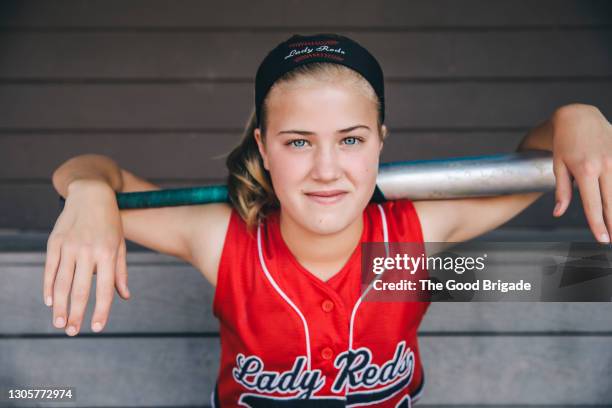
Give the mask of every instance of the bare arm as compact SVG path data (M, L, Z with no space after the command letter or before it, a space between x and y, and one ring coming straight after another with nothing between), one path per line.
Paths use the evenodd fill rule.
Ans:
M491 197L481 197L460 199L415 201L414 204L422 224L425 242L464 242L494 229L510 220L525 209L543 195L542 191L529 193L513 194ZM552 151L552 133L551 122L548 120L543 122L528 132L517 148L517 152L532 149Z
M123 298L128 299L125 238L158 252L178 257L195 265L213 285L216 281L217 266L229 218L229 205L225 204L118 210L115 193L122 192L156 190L160 187L122 169L110 158L97 155L84 155L69 159L53 173L53 184L59 194L66 198L66 203L48 239L43 288L45 303L53 305L55 326L59 328L66 326L68 335L75 335L79 331L87 303L93 274L97 269L96 302L92 323L99 323L99 330L92 324L93 331L98 331L106 324L112 301L114 285ZM69 297L71 301L69 318L67 311Z
M231 211L231 207L226 203L213 203L209 204L155 208L121 210L121 215L125 237L130 240L153 250L180 258L196 267L212 285L216 285L218 264L223 245ZM160 187L121 168L122 177L124 181L122 192L159 190Z
M91 154L87 154L74 157L68 160L55 170L52 177L52 181L55 189L62 197L66 198L69 192L68 187L73 181L80 180L96 180L108 184L113 191L122 191L123 185L123 180L120 168L113 160L106 156Z
M570 204L572 193L572 177L576 179L589 226L596 240L603 243L611 242L609 237L612 230L612 160L612 126L598 109L592 105L578 104L570 104L558 108L551 117L531 130L519 144L517 151L532 149L553 151L553 168L556 180L554 216L560 217ZM462 242L487 232L501 225L511 219L540 197L544 193L526 193L495 197L448 200L440 202L427 201L414 203L424 225L426 240L437 241Z
M193 227L196 221L195 216L203 213L210 212L208 208L203 210L197 206L179 206L171 207L120 210L124 237L129 240L157 252L177 257L188 262L192 260L191 248L190 244L191 234L195 232ZM126 192L160 190L160 187L121 168L110 158L102 155L88 154L71 158L59 167L53 174L53 184L58 193L65 198L72 190L81 188L95 183L106 184L115 192Z

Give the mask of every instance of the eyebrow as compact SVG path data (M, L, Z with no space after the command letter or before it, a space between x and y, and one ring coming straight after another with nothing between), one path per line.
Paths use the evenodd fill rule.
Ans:
M313 135L316 133L315 132L300 130L295 130L291 129L293 130L286 130L278 132L277 135L286 134L292 134L309 135ZM336 133L347 133L359 128L364 128L368 130L370 130L371 129L367 126L363 125L357 125L336 131Z

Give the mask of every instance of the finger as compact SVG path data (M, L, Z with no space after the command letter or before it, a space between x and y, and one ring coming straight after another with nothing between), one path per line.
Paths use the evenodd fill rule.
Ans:
M599 184L601 192L602 198L602 203L604 211L604 217L607 227L608 237L612 237L612 174L606 173L599 178Z
M68 298L72 283L75 265L75 258L74 251L64 245L61 250L59 268L56 277L53 290L53 321L56 328L64 328L67 320L67 308Z
M123 238L118 251L116 266L116 275L115 284L118 292L121 297L126 300L130 298L130 294L127 283L128 283L127 263L126 258L126 244Z
M599 185L598 178L592 176L592 174L577 176L578 186L582 200L583 206L589 226L597 241L602 242L608 242L609 239L603 218L602 207L602 200Z
M572 186L571 175L565 164L560 160L555 160L553 167L554 174L556 179L556 192L555 190L556 204L553 213L554 216L559 217L564 214L571 201L572 193Z
M60 241L54 236L50 236L47 243L45 266L43 278L43 301L48 306L52 306L53 302L53 286L57 272L60 259Z
M82 253L77 259L70 300L70 312L66 332L70 336L76 335L80 330L81 325L86 308L91 286L94 265L93 258L91 253Z
M101 331L107 322L111 307L114 290L114 266L116 262L115 258L106 257L97 262L97 269L98 267L96 282L96 302L92 319L92 330L96 332Z

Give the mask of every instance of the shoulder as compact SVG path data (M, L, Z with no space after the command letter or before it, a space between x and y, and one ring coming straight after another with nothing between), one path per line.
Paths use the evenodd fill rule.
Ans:
M242 221L236 210L229 203L216 203L198 206L194 209L195 213L191 227L190 242L190 257L188 261L201 272L206 279L213 285L216 285L218 265L222 254L225 241L229 231Z
M213 232L226 232L228 226L233 213L237 211L228 203L214 203L212 204L208 204L196 206L195 210L194 228L203 233L206 230Z

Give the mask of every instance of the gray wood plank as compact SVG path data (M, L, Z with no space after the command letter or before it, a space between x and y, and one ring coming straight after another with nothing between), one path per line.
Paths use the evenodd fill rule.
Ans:
M142 177L153 180L178 179L184 180L208 178L223 179L227 174L225 163L226 156L240 141L242 132L238 130L223 132L144 132L140 133L112 132L99 132L85 133L71 132L21 133L11 132L0 134L0 161L3 165L0 181L9 179L13 182L21 181L26 182L34 179L49 180L54 170L71 157L88 153L102 154L111 157L121 166ZM409 132L390 129L391 133L386 140L381 156L381 162L416 160L505 153L514 151L527 131L483 131L451 132L437 131L431 132L421 131Z
M381 28L386 29L432 27L529 27L585 26L609 24L610 3L604 0L568 0L560 1L548 0L533 2L528 0L488 2L480 0L470 0L459 2L448 0L439 0L424 2L387 1L383 3L364 0L352 2L349 8L344 1L329 1L324 3L290 2L271 0L252 2L245 0L233 0L214 4L192 0L182 0L179 7L166 0L137 0L126 3L119 0L95 1L61 0L52 4L30 0L24 1L3 1L1 12L1 27L12 28L123 28L183 28L190 27L203 28L287 28L301 29L314 26L329 30L339 27Z
M259 63L273 46L291 36L294 31L248 33L240 32L43 32L19 32L0 32L0 44L4 51L4 57L0 63L0 80L22 80L43 78L49 80L119 79L124 80L253 80ZM433 31L372 32L362 31L345 31L339 32L360 42L374 54L381 64L387 80L478 77L483 78L510 77L572 77L609 76L612 71L612 58L607 47L612 41L612 29L582 29L558 32L544 31L469 31L465 32ZM306 29L303 34L317 32Z
M54 385L76 387L76 403L68 406L105 406L110 407L143 406L153 407L158 406L208 405L219 365L219 338L158 338L140 339L136 338L94 339L72 338L74 339L18 340L0 340L0 364L3 368L0 373L0 385L33 386ZM67 406L67 403L44 404L44 406ZM29 406L22 404L14 406Z
M0 123L0 130L17 129L151 129L166 130L175 129L190 130L199 129L242 128L251 111L253 103L252 83L199 83L195 84L54 84L0 85L0 106L4 107ZM434 130L464 128L527 128L548 117L558 107L568 103L579 102L594 104L608 117L612 109L612 80L586 80L568 83L563 81L539 82L522 81L503 83L499 82L411 83L398 82L387 86L387 125L391 128Z
M208 404L209 393L218 368L218 338L177 338L141 339L120 338L31 339L0 339L0 363L4 368L0 374L0 384L35 385L52 383L76 387L79 406L171 406ZM537 336L521 338L503 338L441 337L420 339L420 348L426 372L426 383L421 403L426 404L446 404L475 406L479 404L566 405L612 404L612 390L609 386L609 379L612 374L612 337L573 337L551 338Z
M612 337L602 338L569 337L559 338L536 337L516 338L476 338L467 336L463 338L428 338L420 341L427 382L421 403L427 404L531 404L535 407L539 404L562 405L612 404L612 390L609 379L612 374Z
M0 200L0 228L7 229L51 231L61 211L59 197L50 182L40 183L20 183L8 183L0 184L0 197L10 197L10 200ZM573 198L567 211L560 219L552 216L552 210L554 206L554 191L549 191L529 207L510 221L503 225L507 227L550 228L584 228L588 226L577 188L574 188ZM226 179L208 180L193 180L189 182L158 183L164 188L179 187L193 185L224 184Z
M128 302L115 295L108 325L102 334L121 333L214 333L218 331L218 323L211 311L214 290L195 268L173 257L147 252L128 252L129 286L133 296ZM590 334L612 332L612 303L432 303L420 329L424 333L530 333L586 332ZM0 252L0 308L2 315L0 322L0 333L6 335L32 334L47 335L53 334L64 336L64 331L52 327L52 310L42 303L42 282L45 254L41 251L20 253ZM93 333L90 328L95 299L95 278L85 318L80 333Z
M176 259L167 265L159 265L154 262L155 256L142 257L142 262L128 260L129 287L133 297L129 300L123 300L116 293L105 332L110 333L139 333L156 332L213 333L218 332L218 323L212 314L212 302L214 289L196 269ZM64 334L63 330L56 329L52 324L52 309L42 304L42 280L44 264L37 263L26 266L12 266L0 263L0 280L3 288L0 303L3 316L0 323L0 333L31 333ZM81 333L94 333L90 328L95 301L95 281L94 277L86 315L81 328Z

